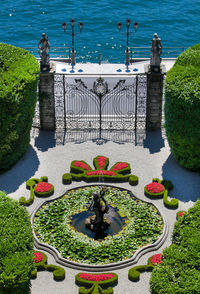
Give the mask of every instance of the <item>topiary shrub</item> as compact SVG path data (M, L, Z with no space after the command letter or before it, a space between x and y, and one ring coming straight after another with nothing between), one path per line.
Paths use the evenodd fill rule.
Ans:
M54 192L54 187L52 184L48 183L48 177L44 176L39 179L37 178L33 178L29 179L26 183L26 188L30 190L30 196L26 201L25 197L20 197L19 202L22 205L27 206L31 205L34 201L35 195L39 197L47 197L51 196Z
M62 180L63 184L69 184L73 181L71 180L78 181L84 180L86 182L96 182L101 180L105 182L125 182L129 181L130 185L138 185L138 177L130 174L131 172L130 164L126 162L117 162L108 170L107 170L109 163L109 158L100 155L93 158L93 162L95 169L92 169L90 165L86 162L82 160L75 160L71 162L70 173L63 174Z
M0 173L11 167L25 152L29 146L30 138L30 131L32 124L37 94L37 75L39 71L39 66L36 58L27 51L26 50L9 45L0 43L0 119Z
M200 212L200 200L198 200L193 207L189 209L187 213L184 214L184 216L178 218L173 231L172 241L172 245L163 251L163 257L162 264L153 269L152 274L150 281L151 294L155 294L166 293L164 294L179 293L195 294L199 293L200 287L200 241L200 224L199 220Z
M3 193L0 193L0 209L1 213L0 238L0 250L1 254L0 261L0 294L28 294L30 290L30 273L33 269L34 265L33 256L33 238L29 215L25 209L18 202L13 200L8 197Z
M148 197L152 199L156 199L163 198L164 205L168 208L170 209L174 209L178 208L179 203L178 199L173 198L170 202L168 199L168 190L171 190L173 187L173 185L171 181L163 180L158 179L160 178L153 178L152 181L153 182L149 184L144 187L144 194Z
M37 271L44 271L46 270L53 273L54 280L59 281L61 281L65 279L65 272L64 268L61 267L56 265L50 264L48 266L47 261L48 257L47 256L44 252L39 251L35 251L34 254L34 263L35 267L31 273L31 279L35 279L37 276Z
M118 275L114 273L99 273L95 274L87 273L80 273L75 276L76 285L80 286L84 286L79 288L79 294L89 293L100 294L112 294L114 289L110 288L117 284L118 280ZM90 288L87 291L85 287ZM103 288L108 288L106 289Z
M176 61L174 66L167 74L165 86L165 122L166 132L172 155L178 162L183 167L193 170L200 170L200 128L198 127L200 124L200 74L199 70L200 62L200 43L190 48L181 54Z

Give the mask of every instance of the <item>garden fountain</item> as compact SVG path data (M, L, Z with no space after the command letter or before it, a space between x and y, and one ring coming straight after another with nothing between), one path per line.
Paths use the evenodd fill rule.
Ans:
M92 231L96 233L95 239L103 239L105 230L107 229L110 224L110 220L108 218L104 218L104 214L109 212L109 207L106 200L105 200L104 196L107 190L107 188L105 187L103 187L100 192L101 193L94 192L93 195L93 199L90 205L89 209L93 211L96 214L86 219L85 222L86 227L90 229ZM105 206L103 206L102 202L104 202Z

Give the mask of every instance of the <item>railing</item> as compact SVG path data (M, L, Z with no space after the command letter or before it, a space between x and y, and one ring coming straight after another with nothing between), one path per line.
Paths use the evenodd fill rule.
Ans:
M71 59L71 52L70 47L51 47L50 50L49 55L50 53L50 58L52 59L57 58L66 59L70 61ZM28 47L23 48L27 50L36 57L40 58L38 51L38 48Z
M129 47L129 54L130 61L131 63L137 61L149 59L151 55L151 48L150 46L148 47ZM87 54L85 58L84 58L77 55L76 57L78 61L76 62L95 62L101 64L101 63L105 63L105 60L112 60L111 62L114 63L120 63L119 60L121 60L125 59L125 55L121 51L119 59L119 55L115 56L110 56L110 58L106 58L100 53L90 57L88 61L87 58ZM70 47L51 47L49 54L51 59L55 59L59 60L60 59L66 62L71 62L71 51ZM177 58L181 53L187 49L186 47L163 47L162 49L162 53L161 58ZM31 53L37 58L40 58L37 48L29 47L28 47L23 48L27 50Z
M131 60L138 59L150 58L151 54L151 48L150 46L148 47L129 47L130 57ZM187 49L188 48L182 47L163 47L162 49L162 53L161 57L164 58L177 58L181 53Z

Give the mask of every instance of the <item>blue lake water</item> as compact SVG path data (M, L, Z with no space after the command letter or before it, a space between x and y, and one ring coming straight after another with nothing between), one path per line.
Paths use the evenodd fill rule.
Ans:
M200 0L184 0L180 1L168 0L157 0L153 1L143 0L103 0L99 1L85 0L51 0L47 1L35 0L17 0L13 1L1 0L0 21L0 42L4 42L23 47L33 47L35 49L43 31L49 36L50 43L52 47L56 47L71 46L71 36L63 32L61 24L65 22L69 23L70 19L74 17L78 29L78 22L81 21L85 24L82 33L75 37L75 46L77 53L77 61L82 62L93 61L97 61L98 54L101 53L103 62L124 62L124 53L126 45L126 36L119 33L116 23L120 20L124 25L121 30L125 33L125 23L127 18L130 18L132 22L131 27L134 32L133 24L136 20L139 24L138 31L130 36L129 46L150 46L153 35L156 31L165 47L188 47L199 42L200 34ZM70 24L66 30L70 33Z

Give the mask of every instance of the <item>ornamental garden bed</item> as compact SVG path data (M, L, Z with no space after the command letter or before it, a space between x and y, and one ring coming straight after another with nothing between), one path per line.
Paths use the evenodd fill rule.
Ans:
M116 234L112 236L108 236L103 240L99 241L89 237L75 230L70 224L72 216L79 213L87 210L92 198L92 193L100 190L100 186L88 186L69 191L59 199L51 201L39 208L35 215L34 222L34 230L39 242L48 244L57 249L63 258L67 260L85 264L97 265L114 263L129 259L139 248L155 242L160 236L163 230L163 221L161 216L155 206L137 199L133 195L130 191L108 186L108 190L105 195L105 199L110 206L118 209L119 215L127 217L126 225Z

